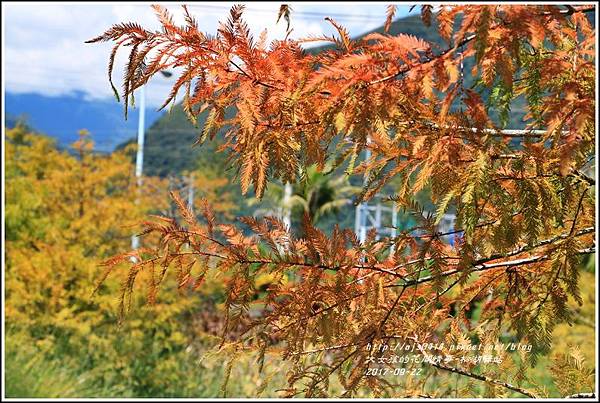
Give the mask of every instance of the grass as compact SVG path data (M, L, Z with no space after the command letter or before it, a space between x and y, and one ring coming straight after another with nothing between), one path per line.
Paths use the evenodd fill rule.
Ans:
M284 374L276 357L267 356L263 373L258 373L256 361L256 353L241 353L235 361L226 388L223 389L227 356L209 353L201 357L192 353L181 353L171 359L150 361L135 358L126 362L127 367L125 371L119 371L115 368L111 369L113 362L105 362L101 367L90 369L83 368L82 364L85 360L86 352L80 351L81 357L60 356L51 351L44 351L18 334L9 334L6 339L5 374L6 398L67 398L100 397L136 398L151 397L221 397L225 396L230 397L278 397L276 389L285 383ZM140 356L146 352L139 351Z
M30 345L18 346L14 342L10 347L7 341L5 361L5 377L6 397L13 398L73 398L85 396L108 396L116 394L118 390L109 388L99 389L92 384L92 380L89 374L79 372L76 361L72 359L58 360L48 358L45 354L36 351Z

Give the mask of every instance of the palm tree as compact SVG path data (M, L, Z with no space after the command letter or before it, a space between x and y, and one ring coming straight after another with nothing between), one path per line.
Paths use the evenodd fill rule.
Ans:
M284 194L284 184L270 184L266 190L262 201L252 199L248 201L249 205L256 205L260 206L255 210L254 216L267 215L282 217L286 208L292 212L292 222L299 222L303 214L307 213L313 224L317 224L330 215L337 212L343 207L352 205L352 197L361 189L349 183L348 177L344 175L336 176L319 171L316 165L310 165L299 181L292 186L292 194L289 198L286 206ZM329 168L325 166L325 172L329 172Z

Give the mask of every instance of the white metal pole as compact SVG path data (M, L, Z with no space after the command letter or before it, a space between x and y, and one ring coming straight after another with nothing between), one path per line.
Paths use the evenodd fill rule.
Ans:
M192 213L194 210L194 174L192 173L191 172L188 178L189 181L188 186L188 208Z
M283 213L283 223L289 231L291 228L291 205L290 207L292 192L292 187L290 183L286 182L284 190L283 207L284 212Z
M360 231L361 225L361 209L362 203L360 203L356 206L355 211L355 233L357 236L358 237Z
M377 233L376 238L378 241L380 237L379 232L381 225L382 207L380 202L379 201L376 205L375 214L375 227L378 232Z
M138 145L136 159L136 169L135 173L139 184L141 184L141 180L143 169L143 157L144 149L145 131L144 127L145 123L145 87L141 85L139 96L140 100L139 104L138 135L137 134Z
M393 202L392 209L392 222L391 233L390 233L392 240L393 238L393 241L397 234L397 207L396 202ZM392 244L390 248L390 254L393 254L395 251L395 244Z
M137 184L138 197L141 190L143 166L144 147L145 127L145 87L142 85L139 92L139 107L138 122L137 145L136 162L135 173ZM132 237L132 250L138 249L140 244L138 236L134 234ZM139 203L139 200L135 201Z
M357 230L357 235L360 243L362 244L366 241L367 229L367 214L369 214L368 209L368 202L364 201L356 206L356 215L355 220L358 221L358 225L354 225ZM370 143L370 137L367 137L367 146L364 151L365 153L365 161L369 160L371 156L371 152L368 146ZM364 175L363 180L363 185L366 185L368 181L368 175Z

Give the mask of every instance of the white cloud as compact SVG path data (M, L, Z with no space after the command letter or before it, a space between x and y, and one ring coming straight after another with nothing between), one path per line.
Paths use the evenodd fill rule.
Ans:
M103 4L59 3L6 3L1 7L4 14L4 68L5 90L16 93L35 92L47 95L63 95L79 91L93 99L105 99L113 95L107 80L107 64L111 43L86 45L84 41L98 35L114 23L128 21L137 22L149 29L159 29L159 24L149 4L137 3L122 4L110 3ZM353 36L380 26L385 19L385 4L359 3L322 3L316 4L291 2L293 37L297 38L325 33L329 35L335 32L334 28L322 18L329 15L346 27ZM279 3L254 3L248 3L244 16L256 38L266 26L269 39L285 37L285 21L275 25ZM201 28L204 32L215 33L219 21L227 17L231 2L188 3L191 13L197 17ZM161 77L148 84L147 103L154 107L160 105L168 93L172 82ZM164 5L175 14L176 22L182 22L182 11L178 4L171 3ZM115 80L117 84L126 59L124 51L115 66Z

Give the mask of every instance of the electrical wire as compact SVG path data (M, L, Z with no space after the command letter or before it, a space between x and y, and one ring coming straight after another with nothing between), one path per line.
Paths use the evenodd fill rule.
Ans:
M366 21L378 21L382 23L385 21L385 5L381 4L382 10L381 16L375 16L334 12L334 13L325 11L321 12L315 11L294 11L292 5L291 17L293 22L295 16L298 21L299 20L324 21L325 16L341 21L347 20L353 20L357 22ZM228 6L208 4L196 5L187 5L189 10L211 10L227 12L232 8ZM274 7L272 10L266 9L261 9L250 7L246 7L244 12L255 14L267 14L277 16L278 12L278 7ZM147 7L146 5L140 4L136 4L137 7ZM349 5L345 5L344 8L350 7ZM368 7L374 7L371 3ZM363 5L367 5L366 1Z

